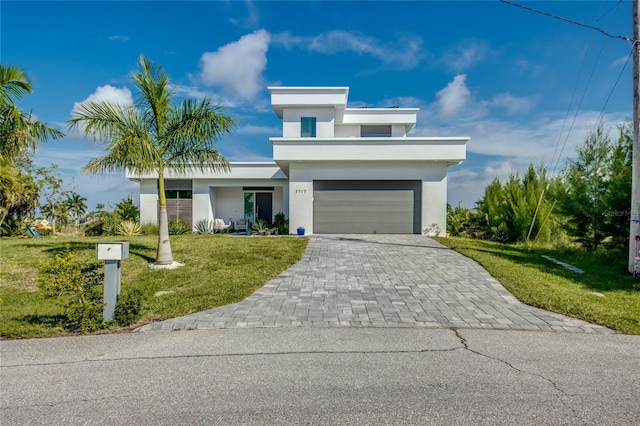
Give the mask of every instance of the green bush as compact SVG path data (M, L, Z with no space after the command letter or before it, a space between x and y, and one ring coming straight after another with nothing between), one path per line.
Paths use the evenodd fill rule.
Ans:
M283 212L280 212L274 215L274 225L277 230L279 235L288 235L289 233L289 220L288 220Z
M54 259L40 263L37 285L44 297L53 299L64 308L65 325L67 329L84 333L95 331L103 327L103 289L104 275L99 269L102 265L96 262L80 262L74 259L74 255L69 249L62 253L56 254Z
M268 225L266 221L262 219L258 219L251 227L253 236L254 235L269 235L271 234L271 230Z
M141 289L133 289L133 290L120 296L116 305L114 313L114 320L121 326L128 326L136 322L140 315L144 295Z
M154 223L144 223L146 224L141 224L141 233L144 235L157 235L158 233L158 225Z
M191 232L192 228L189 224L183 221L179 220L175 220L168 223L168 229L169 235L177 235L184 234L190 232Z

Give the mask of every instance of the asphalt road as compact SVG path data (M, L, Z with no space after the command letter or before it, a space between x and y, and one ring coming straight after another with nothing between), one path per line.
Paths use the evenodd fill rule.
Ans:
M0 421L2 425L141 424L506 424L583 424L640 425L640 336L521 331L396 328L302 328L298 327L206 330L144 333L0 342Z

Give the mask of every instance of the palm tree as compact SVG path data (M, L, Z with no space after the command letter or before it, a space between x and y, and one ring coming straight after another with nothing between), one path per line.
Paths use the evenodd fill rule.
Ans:
M33 180L32 176L22 173L18 166L14 163L6 159L0 159L0 230L5 223L5 219L10 218L17 220L22 216L35 209L37 205L38 197L38 190ZM5 229L6 233L10 233L10 229Z
M0 64L0 158L12 161L25 149L35 150L39 142L44 142L50 138L55 139L65 136L64 134L40 121L35 121L31 113L27 114L15 106L15 102L21 99L24 95L32 92L31 81L26 73L18 67Z
M230 170L230 164L213 146L225 134L230 134L236 123L234 118L220 115L224 108L213 104L208 98L200 100L185 99L180 105L172 105L172 95L169 85L169 77L161 66L140 56L140 69L132 74L135 87L139 93L134 106L125 106L108 102L85 102L78 107L70 121L71 128L82 127L85 133L103 141L108 151L106 155L92 160L82 169L89 173L100 173L120 171L127 169L136 174L155 173L158 177L159 214L159 234L156 265L174 264L169 240L164 175L168 168L181 172L193 169L204 171Z
M66 206L69 210L73 216L74 220L75 228L77 229L79 225L79 218L86 213L87 206L86 203L87 199L79 194L74 192L68 194L65 202Z

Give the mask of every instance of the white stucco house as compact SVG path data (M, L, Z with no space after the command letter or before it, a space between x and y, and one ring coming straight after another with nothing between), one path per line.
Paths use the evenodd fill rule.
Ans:
M348 87L268 87L274 112L282 121L282 135L269 138L273 148L273 162L233 162L231 171L222 173L203 173L195 171L179 175L170 171L165 177L168 200L169 220L177 218L193 224L202 219L222 218L226 221L240 219L272 221L275 213L282 212L289 218L290 231L295 234L298 227L305 227L305 235L327 233L423 233L435 223L444 234L446 223L447 169L465 160L468 137L411 137L407 135L415 125L419 108L347 108ZM141 223L157 222L157 179L152 175L139 176L127 174L128 178L140 182Z

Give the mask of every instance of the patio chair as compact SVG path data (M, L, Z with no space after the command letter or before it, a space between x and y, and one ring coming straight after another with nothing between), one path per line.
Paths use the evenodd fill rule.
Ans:
M235 221L234 228L235 231L238 232L242 231L247 232L249 228L248 221L247 219L239 219Z
M223 219L216 219L218 218L214 219L214 233L217 232L222 232L228 229L231 225L230 223L226 224Z
M32 238L41 238L42 236L38 230L30 226L26 226L26 228L31 235Z

